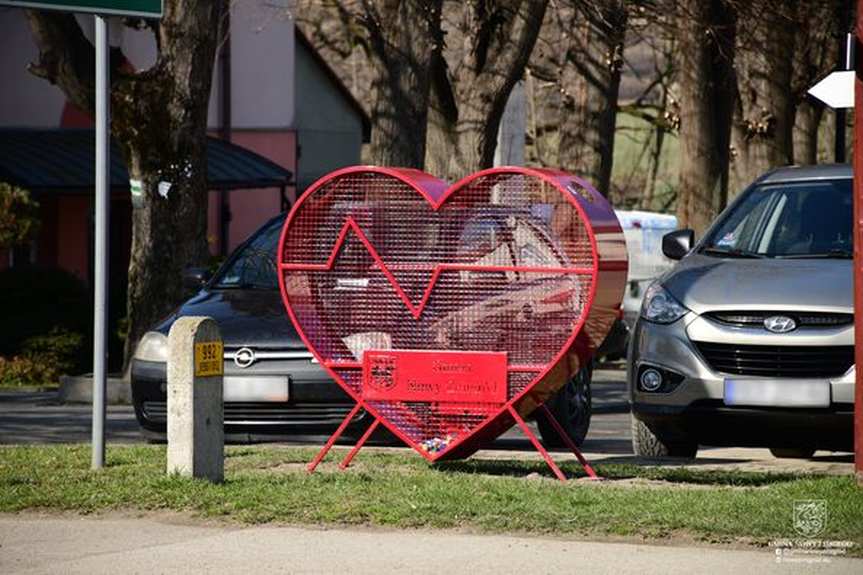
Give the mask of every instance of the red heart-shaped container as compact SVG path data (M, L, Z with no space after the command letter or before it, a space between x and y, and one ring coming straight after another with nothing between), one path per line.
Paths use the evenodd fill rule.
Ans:
M452 185L417 170L359 166L338 170L319 180L297 201L285 223L278 251L279 280L286 311L309 349L343 389L401 439L429 460L466 457L513 425L510 407L523 417L547 399L592 356L618 316L627 273L625 239L609 203L586 182L561 171L508 167L480 171Z

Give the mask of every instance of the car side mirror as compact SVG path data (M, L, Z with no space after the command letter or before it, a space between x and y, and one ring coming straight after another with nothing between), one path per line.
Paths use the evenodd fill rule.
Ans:
M184 289L195 291L200 290L209 280L212 276L211 272L208 268L191 267L184 269L183 278L183 285Z
M673 260L679 260L689 253L695 242L695 232L691 229L684 229L671 232L663 236L662 241L662 251L665 256Z

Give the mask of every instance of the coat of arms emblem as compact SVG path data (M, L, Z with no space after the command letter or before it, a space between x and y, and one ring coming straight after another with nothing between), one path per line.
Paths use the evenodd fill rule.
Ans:
M794 502L794 515L793 513L794 528L799 534L805 537L813 537L822 532L826 524L827 514L827 506L825 500L798 500Z

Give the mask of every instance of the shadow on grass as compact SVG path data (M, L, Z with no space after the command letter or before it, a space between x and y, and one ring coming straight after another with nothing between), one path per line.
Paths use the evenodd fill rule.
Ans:
M669 468L650 467L628 463L604 463L594 466L598 475L607 480L624 480L637 478L672 483L723 486L748 486L757 487L793 481L812 476L789 473L748 472L736 470L696 470L678 466ZM521 478L536 474L549 477L554 477L544 462L534 462L503 460L468 460L435 463L434 468L446 473L477 474ZM568 478L575 479L587 476L582 468L575 462L567 462L559 466Z
M632 455L626 455L614 457L604 457L601 464L606 465L610 464L615 465L630 465L642 467L645 466L661 468L678 468L685 465L687 468L696 469L700 466L707 465L722 465L746 463L751 462L752 458L721 458L699 457L695 459L680 457L648 457Z

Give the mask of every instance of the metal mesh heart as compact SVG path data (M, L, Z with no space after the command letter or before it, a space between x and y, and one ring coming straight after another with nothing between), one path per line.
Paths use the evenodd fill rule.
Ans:
M279 248L280 286L287 311L306 344L337 382L399 437L429 459L465 456L512 425L506 405L525 415L563 385L568 372L587 360L609 330L619 306L626 273L626 252L622 233L613 212L601 196L579 179L561 172L506 167L477 173L449 187L442 181L415 170L358 167L341 170L321 179L300 198L285 223ZM412 350L440 354L463 352L504 356L505 384L499 395L477 392L471 402L471 381L462 380L456 394L446 397L417 383L420 394L396 400L368 387L363 376L363 361L371 351ZM384 365L384 375L396 368Z

